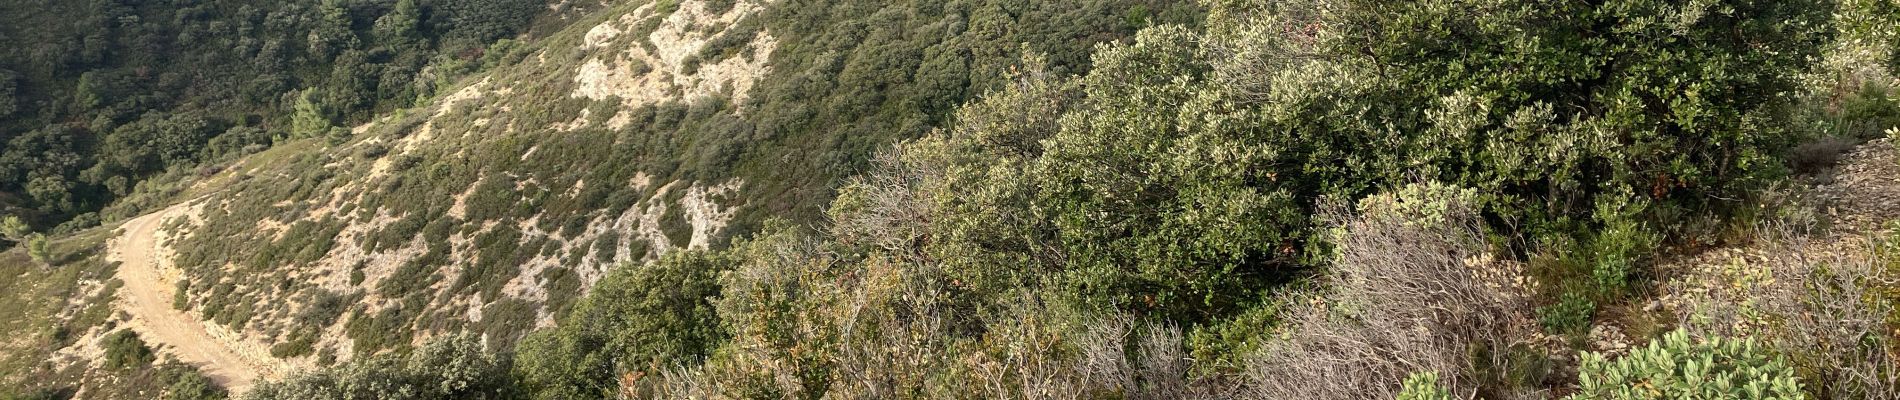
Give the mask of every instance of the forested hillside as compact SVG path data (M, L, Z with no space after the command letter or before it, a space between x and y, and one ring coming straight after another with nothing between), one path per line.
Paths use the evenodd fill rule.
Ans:
M401 387L451 376L509 385L421 395L551 398L1163 398L1364 399L1371 398L1885 398L1893 392L1890 330L1868 320L1895 321L1882 285L1894 261L1880 245L1840 248L1835 269L1790 258L1735 259L1730 271L1765 271L1776 278L1685 274L1662 263L1712 247L1778 243L1815 234L1888 235L1878 228L1833 221L1814 209L1854 204L1807 197L1849 150L1893 127L1891 13L1885 3L1778 2L1346 2L1212 2L1203 24L1162 24L1093 51L1089 71L1062 70L1034 49L1000 79L1009 83L960 108L947 127L880 152L872 168L846 185L815 232L798 223L771 223L725 250L690 250L611 270L552 327L453 372L405 370L394 357L263 385L252 397L350 396L359 381ZM1701 280L1738 278L1742 299L1668 293ZM1805 338L1820 330L1864 339L1857 351ZM1889 170L1895 159L1861 157L1852 168ZM1790 315L1854 315L1819 321L1778 319L1768 308Z
M0 396L290 399L895 398L1252 399L1900 399L1900 135L1900 4L1892 0L1302 0L1082 0L632 0L607 3L391 0L245 5L211 1L4 5L7 15L78 15L72 28L1 27L0 79L7 144L0 165L1 238L21 244L0 256L18 282L1 285L0 317L36 333L0 346ZM97 56L44 49L57 43L101 47Z
M844 177L863 171L876 150L945 125L956 107L980 93L1005 86L1025 51L1050 55L1049 71L1087 72L1090 49L1158 23L1196 24L1200 14L1196 5L1161 1L1108 1L1059 4L1020 2L717 2L631 1L583 12L561 4L560 31L518 42L503 39L484 47L458 47L449 4L421 4L423 43L444 52L422 68L465 67L456 74L433 75L423 91L380 84L404 79L372 79L368 83L397 90L356 93L372 101L342 108L328 89L297 91L281 99L262 125L281 134L239 156L191 160L204 167L153 180L167 185L161 194L120 199L107 211L144 212L175 202L161 230L159 274L175 280L175 307L214 326L228 346L291 366L320 366L383 353L407 353L430 337L467 331L481 334L483 348L505 351L528 330L549 326L612 265L644 262L678 248L723 248L730 237L749 235L771 216L815 223ZM392 17L355 18L372 23L350 43L374 49ZM408 15L411 3L346 8L362 15ZM338 65L328 78L388 77Z
M535 18L549 10L541 0L334 0L303 2L228 0L150 2L110 0L12 0L0 4L0 144L0 209L46 231L72 221L60 231L70 231L129 216L165 200L180 182L272 144L298 138L328 136L332 126L345 126L431 97L458 78L495 63L487 52L520 44L507 40L529 31ZM117 200L132 202L106 211ZM140 183L161 177L143 189Z

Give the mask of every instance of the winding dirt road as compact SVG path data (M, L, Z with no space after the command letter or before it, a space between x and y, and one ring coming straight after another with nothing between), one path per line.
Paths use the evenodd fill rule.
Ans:
M235 395L243 393L261 376L268 376L270 361L247 356L211 334L207 329L214 329L196 318L172 307L176 276L167 276L161 272L169 262L161 254L160 246L165 234L161 229L164 221L184 214L189 208L185 206L174 206L169 209L130 220L122 225L123 234L111 242L110 259L121 262L116 277L124 283L118 294L120 308L131 315L130 327L147 343L185 363L198 367L203 373Z

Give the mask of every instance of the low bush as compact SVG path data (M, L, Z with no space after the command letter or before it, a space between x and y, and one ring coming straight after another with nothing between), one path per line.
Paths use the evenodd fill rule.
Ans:
M1585 333L1590 327L1593 315L1596 311L1596 305L1587 294L1580 293L1574 290L1562 292L1557 302L1546 306L1537 308L1538 319L1544 328L1552 332L1575 335Z
M227 395L226 391L218 386L206 376L194 369L181 366L167 369L167 374L172 375L163 380L171 381L164 390L161 399L166 400L210 400L225 399Z
M520 343L518 365L523 385L544 398L613 397L623 389L615 384L624 376L656 376L669 367L695 364L724 342L727 332L714 310L712 300L721 293L716 276L732 268L733 258L722 253L675 252L649 265L622 265L600 280L590 294L576 303L558 328L529 336Z
M479 339L472 335L460 335L436 340L406 355L388 355L359 360L337 367L307 371L283 380L260 383L241 398L253 400L334 399L387 399L391 400L460 399L499 399L510 398L512 382L506 361L483 349Z
M1584 353L1579 370L1579 392L1571 396L1571 400L1706 399L1806 399L1794 371L1782 357L1751 339L1731 339L1720 337L1693 340L1687 332L1678 330L1614 360L1598 353Z
M1437 374L1432 372L1419 372L1408 376L1402 385L1400 393L1396 396L1396 400L1453 400L1452 394L1438 384Z
M1529 287L1525 287L1520 264L1495 258L1485 242L1474 205L1475 191L1438 185L1414 185L1393 194L1375 196L1362 201L1355 213L1337 217L1343 223L1335 238L1338 256L1324 278L1329 286L1323 297L1299 306L1286 315L1287 337L1267 345L1264 352L1247 366L1249 387L1259 399L1350 399L1393 398L1405 390L1402 384L1415 371L1437 371L1443 389L1458 393L1476 393L1485 398L1505 398L1540 389L1525 384L1542 382L1542 377L1527 377L1525 382L1499 381L1481 370L1536 370L1533 357L1516 356L1534 350L1537 328L1530 313Z
M119 369L142 368L149 365L156 360L156 355L139 337L136 333L128 329L123 329L107 335L102 339L100 344L104 349L104 365L108 368Z

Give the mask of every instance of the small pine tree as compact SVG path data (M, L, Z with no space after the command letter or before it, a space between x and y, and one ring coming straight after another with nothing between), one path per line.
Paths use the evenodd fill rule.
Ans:
M327 109L316 97L316 90L305 90L298 98L293 107L292 138L299 138L318 137L327 134L334 125Z
M26 239L26 243L29 256L36 262L44 264L48 263L50 258L49 246L47 238L43 235L39 234L34 234Z
M10 215L0 220L0 238L10 241L19 242L24 240L31 232L31 228L20 218L14 215Z

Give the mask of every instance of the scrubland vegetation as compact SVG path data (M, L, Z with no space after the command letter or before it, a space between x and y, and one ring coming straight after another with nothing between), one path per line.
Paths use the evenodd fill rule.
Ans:
M235 130L284 139L263 158L277 175L242 175L181 244L180 307L238 331L268 331L276 358L314 358L319 367L255 387L242 398L493 398L1680 399L1900 399L1900 231L1857 224L1819 197L1853 149L1900 145L1900 103L1893 92L1900 61L1900 6L1889 0L1307 1L876 2L783 0L729 26L691 58L696 66L739 56L761 31L778 38L771 69L744 103L723 95L634 107L574 97L572 71L588 58L576 33L640 6L671 13L680 2L620 4L536 43L494 42L532 24L525 6L402 2L324 3L311 12L350 24L313 25L308 46L321 73L293 69L267 93L281 112L237 119L216 111L125 114L99 144L159 151L112 162L118 151L76 152L70 167L0 186L35 226L103 207L95 193L174 166L224 158L216 143L263 144L228 134L140 139L137 132ZM603 185L645 179L667 182L747 181L727 202L744 208L711 249L675 250L615 231L586 243L559 243L633 207L680 202L685 192ZM104 366L189 396L222 396L189 370L162 366L135 334L104 333ZM416 251L372 286L357 263L342 292L303 276L345 239L374 252ZM506 113L483 107L404 109L481 65L494 67L475 81L522 85ZM543 256L562 260L535 277L549 292L537 301L503 295L524 264ZM398 156L391 147L425 127L478 134ZM322 218L302 218L352 183L374 184L367 195ZM675 245L695 237L677 206L656 227ZM635 254L584 289L579 264ZM55 241L50 251L15 250L0 256L71 266ZM339 323L354 355L317 343ZM262 222L283 224L274 238L238 241ZM94 330L97 316L33 324ZM34 112L32 126L67 116L61 105ZM335 127L389 112L363 134ZM81 90L41 105L111 97ZM8 241L47 243L1 222ZM393 221L352 236L348 220ZM387 158L387 179L355 181ZM484 317L469 323L459 302L470 297ZM1758 249L1732 258L1702 258L1718 249ZM555 324L533 330L543 310Z
M771 222L723 250L674 253L647 264L616 267L551 328L528 336L510 352L509 386L486 394L538 398L1085 398L1447 399L1452 398L1885 398L1892 395L1891 303L1879 293L1894 259L1879 245L1842 252L1845 262L1790 260L1753 265L1775 276L1725 298L1644 309L1673 278L1660 262L1710 246L1795 240L1757 228L1798 223L1806 205L1761 195L1837 163L1842 152L1879 135L1896 111L1890 98L1893 8L1883 2L1627 1L1592 3L1411 1L1206 2L1205 20L1144 28L1133 39L1096 47L1087 71L1064 72L1035 50L989 91L927 134L880 151L868 171L842 187L817 229ZM1635 349L1598 348L1592 331L1628 325Z
M400 110L346 136L290 142L247 160L239 179L204 200L203 224L179 241L177 261L191 278L184 304L207 320L271 341L279 357L345 358L411 349L418 337L465 331L492 333L486 344L508 348L545 314L563 313L610 262L650 260L699 240L722 248L731 237L745 237L775 214L806 224L817 220L842 177L860 171L875 147L922 135L983 89L1004 86L1026 50L1049 54L1048 71L1086 71L1091 45L1125 38L1143 26L1163 21L1195 22L1196 7L1174 2L1121 0L1062 4L1020 4L1005 2L899 2L870 7L854 2L774 6L723 24L685 25L715 34L696 56L703 65L755 49L746 42L763 31L790 45L769 53L770 67L743 104L730 91L629 106L617 98L598 100L577 96L577 72L594 59L610 60L642 46L668 22L667 3L626 2L572 23L568 30L533 45L488 53L502 65L438 98L440 107ZM697 233L683 198L720 182L735 182L734 190L701 196L704 204L737 210L726 229ZM350 299L323 319L298 318L294 305L318 291ZM656 209L658 235L629 228L600 226ZM326 347L312 337L333 323L345 324L350 348ZM627 30L620 41L590 44L582 34L609 23ZM347 287L325 286L339 263L364 272ZM544 298L515 299L509 285L524 281L547 293ZM372 264L366 255L338 256L357 252L401 258L392 265ZM481 321L470 321L468 307L482 308Z

